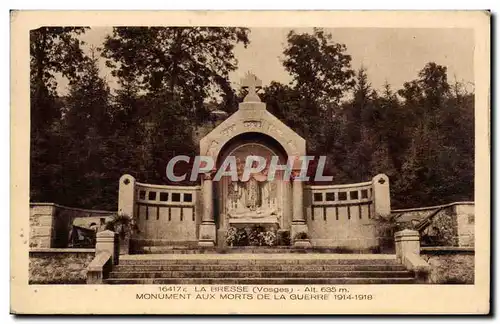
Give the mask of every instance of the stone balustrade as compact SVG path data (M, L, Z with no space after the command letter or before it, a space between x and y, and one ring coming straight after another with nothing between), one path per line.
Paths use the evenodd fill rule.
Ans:
M382 173L373 177L371 181L351 184L333 185L315 185L306 187L305 194L306 208L305 208L307 223L312 243L316 246L326 246L342 248L349 250L374 250L379 246L376 220L380 217L385 218L390 217L389 178Z
M171 244L177 242L197 242L197 224L201 221L197 218L201 213L201 190L199 186L157 185L137 182L133 176L125 174L120 178L118 212L133 218L137 228L132 239L139 245L158 245ZM123 247L123 249L129 251L129 248Z
M141 204L148 204L162 206L195 206L198 199L199 186L178 186L156 185L136 182L135 186L136 194L136 203Z

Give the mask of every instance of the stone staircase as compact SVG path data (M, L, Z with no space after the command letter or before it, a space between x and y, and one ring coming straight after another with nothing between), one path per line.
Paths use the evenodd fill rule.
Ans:
M414 274L398 262L393 255L351 254L323 254L319 253L299 254L240 254L169 254L129 255L121 256L119 264L113 268L105 282L109 284L406 284L415 283Z

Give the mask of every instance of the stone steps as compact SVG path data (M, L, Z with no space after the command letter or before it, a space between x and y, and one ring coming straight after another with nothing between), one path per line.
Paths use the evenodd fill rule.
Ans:
M246 259L243 257L240 259L206 259L202 258L196 259L120 259L120 265L204 265L236 265L240 266L263 265L381 265L400 266L401 264L392 259L317 259L313 258L307 259L296 259L292 258L288 259Z
M120 258L119 265L115 266L106 281L110 284L400 284L414 283L414 274L406 269L396 260L394 255L367 255L317 254L263 254L211 254L201 255L197 254L161 255L125 255Z
M312 247L308 248L284 246L266 247L232 247L218 248L214 247L202 248L197 248L177 246L143 246L135 250L135 254L230 254L234 253L238 254L243 253L249 253L253 254L258 253L268 254L279 253L290 253L294 254L315 253L339 253L362 254L372 252L365 250L349 250L337 248L321 247Z
M388 277L395 278L403 278L411 276L408 271L161 271L139 272L132 272L114 271L110 273L109 278L384 278Z
M401 265L313 265L301 265L297 264L279 265L248 265L228 264L206 265L181 264L169 265L121 265L115 266L114 271L129 272L149 272L156 271L160 272L167 271L406 271L405 267Z
M318 284L403 284L411 284L415 282L414 277L394 278L391 277L387 278L288 278L283 278L115 278L105 279L108 284L187 284L236 284L240 285L244 284L253 285L260 285L267 284L271 285L290 284L299 284L303 285Z

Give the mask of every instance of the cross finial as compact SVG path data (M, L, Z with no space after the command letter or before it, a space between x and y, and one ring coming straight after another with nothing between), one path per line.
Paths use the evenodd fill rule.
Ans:
M247 88L249 93L245 96L244 101L247 102L259 102L261 101L258 95L257 94L257 90L261 88L263 82L259 79L253 74L249 72L248 71L243 79L242 77L241 84L242 88Z

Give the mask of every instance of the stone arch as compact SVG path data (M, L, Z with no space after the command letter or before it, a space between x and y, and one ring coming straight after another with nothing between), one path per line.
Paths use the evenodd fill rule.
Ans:
M200 155L211 157L212 159L216 160L223 148L235 138L250 136L269 138L278 143L288 157L306 155L305 140L274 116L265 110L261 110L256 112L243 110L241 109L226 120L213 130L200 141Z
M222 164L227 157L233 155L238 157L243 157L252 152L251 154L264 157L269 162L269 158L273 156L278 156L280 165L286 165L288 157L287 151L277 139L259 132L245 132L231 138L225 142L218 151L218 155L214 157L216 169L219 170ZM257 207L267 211L272 210L276 213L269 217L276 217L276 224L281 228L289 228L291 219L291 206L285 202L290 201L291 191L291 183L283 179L283 171L277 171L274 180L259 180L260 201ZM225 231L229 225L231 220L231 213L240 207L245 205L244 201L241 197L234 199L233 181L227 176L213 182L213 204L213 216L215 225L218 230ZM234 188L243 188L242 182ZM257 224L260 220L255 220Z
M287 160L288 154L286 150L276 139L262 133L252 132L246 132L233 137L224 144L220 149L218 155L214 157L217 167L219 167L224 158L231 154L235 150L244 145L248 145L252 144L261 145L268 149L272 153L280 157L280 162L283 163Z

